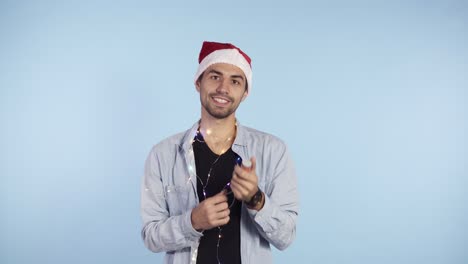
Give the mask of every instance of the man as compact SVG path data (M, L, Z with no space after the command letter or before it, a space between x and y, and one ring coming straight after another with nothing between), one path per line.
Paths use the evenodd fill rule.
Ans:
M201 119L188 130L164 140L153 147L146 161L141 196L141 213L143 222L142 235L146 247L155 252L166 252L165 263L255 263L272 263L270 244L282 250L289 246L295 237L296 221L298 210L298 196L295 175L291 159L283 142L274 136L240 125L235 118L236 109L252 90L251 58L233 44L210 42L204 42L199 57L199 65L195 78L195 86L200 95L201 107Z

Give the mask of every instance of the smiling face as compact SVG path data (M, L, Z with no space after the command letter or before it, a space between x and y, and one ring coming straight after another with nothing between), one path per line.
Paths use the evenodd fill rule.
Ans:
M200 94L200 99L202 106L202 118L209 116L216 119L225 119L230 117L234 118L235 112L241 101L243 101L247 95L246 82L245 76L242 70L236 66L224 63L218 63L212 65L205 70L201 77L196 83L196 87Z

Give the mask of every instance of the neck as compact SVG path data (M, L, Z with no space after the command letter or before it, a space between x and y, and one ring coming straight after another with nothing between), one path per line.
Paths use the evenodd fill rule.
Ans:
M199 129L203 136L205 141L213 152L220 155L221 154L228 150L234 141L236 133L236 124L235 117L233 116L225 119L202 118L200 122L200 127Z

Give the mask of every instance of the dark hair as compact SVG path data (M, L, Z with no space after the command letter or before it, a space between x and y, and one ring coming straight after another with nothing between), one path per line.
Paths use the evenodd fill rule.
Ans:
M205 72L202 72L199 77L198 76L197 82L201 82L201 78L202 79ZM246 79L245 81L245 89L247 92L248 88L248 83Z

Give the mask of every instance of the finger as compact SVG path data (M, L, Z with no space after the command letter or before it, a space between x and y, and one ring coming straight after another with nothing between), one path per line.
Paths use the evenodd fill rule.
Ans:
M256 170L256 158L255 157L251 157L250 160L252 164L251 166L251 170L254 171Z
M215 221L214 223L214 227L222 226L227 224L230 220L230 217L228 216L223 218L222 218Z
M233 193L236 199L240 200L244 200L244 199L248 193L247 189L243 188L242 186L238 184L233 182L232 187Z
M215 205L213 209L214 209L215 212L219 212L218 213L228 209L229 207L227 201L224 202L220 203L219 203Z
M227 201L227 196L223 191L207 199L209 202L216 205L217 204Z
M242 177L238 175L234 175L231 181L234 182L235 182L245 188L250 190L251 189L256 187L257 185L257 179L255 174L251 175L248 176L250 177Z
M220 213L213 214L210 216L208 217L210 218L209 222L210 228L222 225L228 222L230 217L229 215L229 211L224 211Z
M233 179L231 181L238 186L238 188L240 187L244 189L250 190L251 189L255 186L254 182L250 181L251 180L246 180L242 178L238 177L233 177Z
M242 168L243 167L237 166L234 168L233 177L236 175L241 178L246 179L248 179L249 172Z
M214 219L218 219L226 216L226 210L228 215L229 213L229 207L227 202L223 202L225 203L218 204L207 209L204 213L208 218Z
M226 195L227 192L226 189L223 189L223 190L216 194L215 196L222 195Z
M223 198L219 197L210 197L203 201L205 204L205 206L207 209L214 208L219 204L223 202L225 202L228 200L220 200Z
M217 213L217 217L218 219L222 219L229 216L230 215L230 211L229 209L225 209Z

